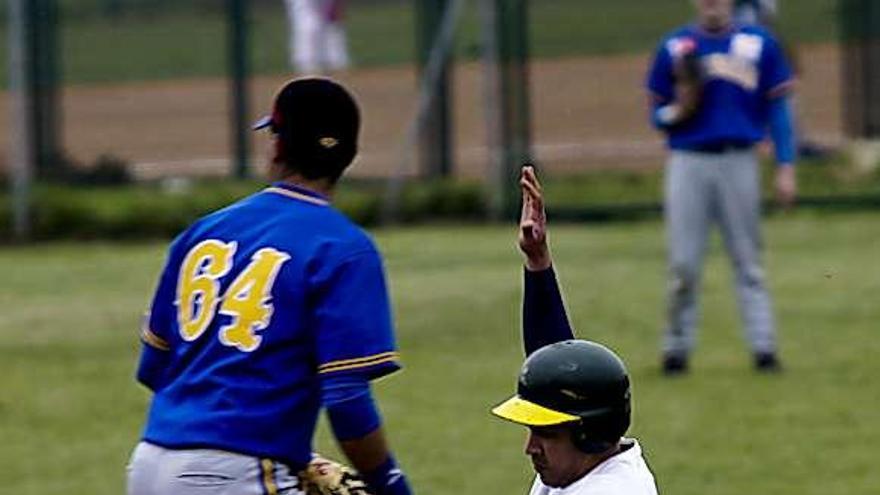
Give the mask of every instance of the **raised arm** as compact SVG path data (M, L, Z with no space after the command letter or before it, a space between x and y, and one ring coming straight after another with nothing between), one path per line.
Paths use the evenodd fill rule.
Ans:
M546 216L544 208L542 188L531 166L524 166L520 181L522 193L522 209L518 240L519 246L525 257L523 311L523 339L524 349L527 356L545 345L574 338L557 282L547 241Z

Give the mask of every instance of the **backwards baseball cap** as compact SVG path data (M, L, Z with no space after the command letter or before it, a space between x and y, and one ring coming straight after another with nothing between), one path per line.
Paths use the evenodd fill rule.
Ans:
M275 97L272 113L258 120L253 126L254 130L268 128L278 136L281 146L279 159L284 161L289 167L311 179L329 177L335 180L351 162L356 154L360 123L360 111L352 95L338 83L327 78L311 77L292 80L286 83Z

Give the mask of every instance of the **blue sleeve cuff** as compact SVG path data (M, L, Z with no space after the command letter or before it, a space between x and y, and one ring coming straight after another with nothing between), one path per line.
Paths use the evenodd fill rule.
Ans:
M381 420L371 393L368 380L365 376L345 374L323 377L321 384L322 401L327 411L328 418L336 438L340 441L344 441L362 438L380 426Z
M777 164L793 164L796 157L796 139L794 130L792 106L790 97L780 97L770 101L770 105L769 124L771 137L774 143L775 153Z
M388 459L377 468L367 473L362 473L365 481L376 495L411 495L412 491L405 476L401 470L397 465L394 457L389 455Z

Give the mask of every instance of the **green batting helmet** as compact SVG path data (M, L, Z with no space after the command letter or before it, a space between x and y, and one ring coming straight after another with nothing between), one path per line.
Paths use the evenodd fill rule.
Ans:
M517 395L491 410L496 416L520 424L535 427L568 424L574 426L576 445L589 452L602 451L601 447L619 440L630 426L631 406L630 382L624 363L614 352L597 343L581 340L568 340L545 346L529 356L523 365L519 377Z

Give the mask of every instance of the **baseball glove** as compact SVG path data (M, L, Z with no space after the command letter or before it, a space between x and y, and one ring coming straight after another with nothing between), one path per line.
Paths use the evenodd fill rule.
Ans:
M364 481L356 471L349 467L324 458L316 454L305 470L301 471L298 476L303 493L307 495L372 495Z
M700 59L694 51L683 54L675 63L674 70L676 93L676 101L681 110L680 120L686 120L698 111L702 98L702 93L704 82L704 76L702 64Z

